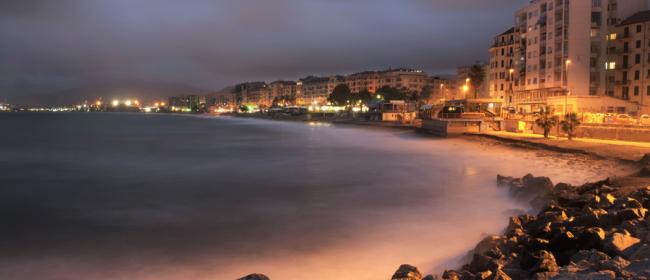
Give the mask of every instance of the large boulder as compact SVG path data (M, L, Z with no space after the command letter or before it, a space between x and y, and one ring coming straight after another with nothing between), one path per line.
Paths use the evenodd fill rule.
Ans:
M416 267L406 264L402 264L397 270L392 277L391 280L422 280L422 275Z
M577 240L577 245L579 249L587 250L594 249L602 249L606 236L606 232L602 228L596 227L593 227L582 230L579 234Z
M622 255L624 254L624 252L640 242L640 239L634 237L628 234L623 233L615 232L606 239L604 243L603 250L611 256Z
M607 260L600 261L598 264L600 270L607 270L615 272L617 276L622 277L626 277L630 275L625 270L626 267L630 265L630 262L626 260L619 256L616 256L615 258Z
M270 280L270 278L265 275L261 274L252 274L248 275L238 279L239 280Z

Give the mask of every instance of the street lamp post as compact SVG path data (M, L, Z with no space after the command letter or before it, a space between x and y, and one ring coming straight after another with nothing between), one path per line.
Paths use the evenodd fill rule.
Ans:
M564 111L565 118L568 112L568 96L570 93L570 91L568 87L568 72L571 61L572 60L568 59L565 62L565 75L564 75L566 87Z

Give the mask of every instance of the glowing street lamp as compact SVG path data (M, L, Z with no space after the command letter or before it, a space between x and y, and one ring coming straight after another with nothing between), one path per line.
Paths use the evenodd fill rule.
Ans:
M139 100L134 100L134 104L137 106L141 105L140 104Z
M564 116L565 114L565 117L568 112L568 96L570 95L570 91L568 88L568 75L569 67L572 62L569 58L565 62L565 82L567 87L567 91L565 95Z
M132 101L130 100L126 100L125 103L126 106L131 106L132 105Z
M119 106L119 101L117 100L113 100L112 102L112 106L115 107Z

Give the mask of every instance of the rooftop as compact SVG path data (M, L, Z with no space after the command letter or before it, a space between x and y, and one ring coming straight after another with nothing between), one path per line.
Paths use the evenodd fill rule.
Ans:
M650 21L650 10L648 10L644 11L638 12L626 19L621 22L620 25L628 25L633 24L646 22Z

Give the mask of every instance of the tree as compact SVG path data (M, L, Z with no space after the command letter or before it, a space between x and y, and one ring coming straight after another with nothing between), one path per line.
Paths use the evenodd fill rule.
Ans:
M372 93L371 93L366 89L363 90L353 95L352 96L352 102L356 104L359 103L361 103L358 105L362 106L363 104L367 104L372 98Z
M333 91L330 95L327 100L333 104L337 106L343 106L347 105L347 102L350 101L351 97L351 93L350 89L347 85L343 84L336 86Z
M405 93L396 88L393 88L389 86L384 86L377 91L377 94L382 95L384 100L390 101L391 100L405 100Z
M540 116L539 118L535 120L535 123L544 130L544 138L548 138L549 136L550 131L553 126L557 125L558 120L556 116L551 115L550 108L546 107L545 109L540 112Z
M424 86L419 96L419 100L423 102L424 103L429 103L430 100L432 95L431 87L429 85L425 85L427 86Z
M485 74L484 67L481 65L477 63L477 64L472 65L469 72L468 77L470 80L470 82L474 89L474 97L478 99L478 92L483 83L485 79Z
M565 115L565 119L560 123L561 125L562 130L567 134L568 140L572 140L574 136L575 130L581 123L578 119L577 114L574 113L570 113Z

